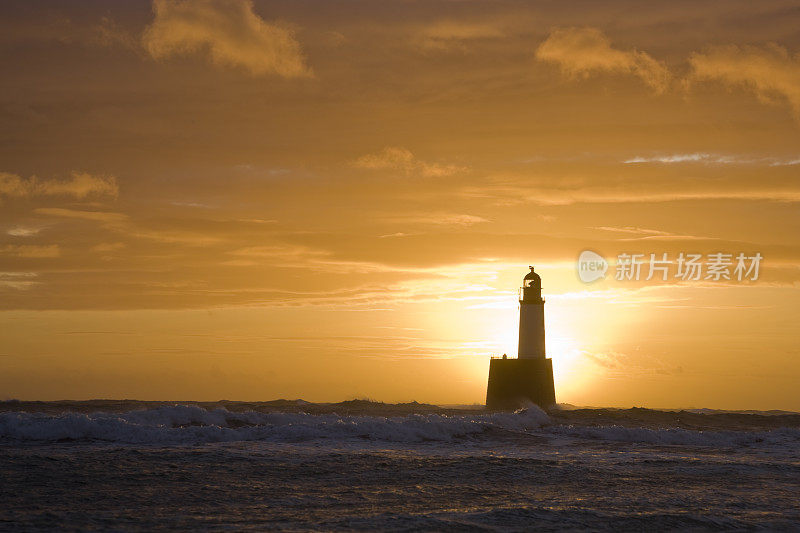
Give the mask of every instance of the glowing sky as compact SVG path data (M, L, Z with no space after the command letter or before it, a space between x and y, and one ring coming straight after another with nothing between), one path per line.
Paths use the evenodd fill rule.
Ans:
M3 2L0 14L0 398L270 399L285 397L328 402L363 396L386 401L483 402L489 354L516 353L517 289L531 263L544 278L548 355L553 357L558 401L580 405L800 409L800 332L800 6L795 2L701 2L329 1L157 0L150 2ZM764 256L759 281L625 282L612 279L584 285L575 274L575 259L586 248L613 260L619 253L759 252Z

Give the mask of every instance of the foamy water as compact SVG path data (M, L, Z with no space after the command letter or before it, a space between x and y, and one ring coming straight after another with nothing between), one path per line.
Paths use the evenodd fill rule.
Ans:
M512 413L371 404L319 406L303 402L284 405L155 405L132 403L110 406L92 403L19 405L5 403L0 410L0 528L47 529L315 529L657 529L800 528L800 517L795 500L800 491L800 415L788 414L614 410L543 411L535 407Z
M317 439L321 440L364 439L393 442L451 441L458 438L478 435L492 429L504 429L518 431L532 430L550 422L548 415L536 407L516 413L499 413L483 415L449 416L434 414L412 414L396 417L321 415L290 413L231 412L224 408L209 410L194 406L176 406L122 413L67 413L55 415L22 412L0 413L0 439L15 442L92 441L131 444L192 444L245 441L299 442Z

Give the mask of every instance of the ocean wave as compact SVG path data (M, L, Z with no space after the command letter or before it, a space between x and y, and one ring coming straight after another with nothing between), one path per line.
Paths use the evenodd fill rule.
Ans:
M319 415L292 413L233 412L223 408L209 409L190 405L155 408L121 413L104 412L48 414L20 412L0 413L0 440L25 442L96 441L137 444L191 444L211 442L251 441L255 440L299 442L317 439L364 439L395 442L448 441L482 433L493 428L517 431L532 430L550 422L549 416L536 406L513 413L454 416L434 414L414 414L398 417Z
M556 428L552 430L560 435L577 438L618 442L664 445L731 447L754 445L781 445L789 443L800 444L800 429L794 428L782 428L766 431L725 431L691 430L679 428L672 428L656 429L637 427L611 426L597 427L582 427L569 426Z
M346 441L355 439L397 443L444 442L467 438L502 439L513 435L532 436L550 439L573 439L637 444L727 447L768 445L800 446L800 429L792 427L755 431L723 430L700 430L675 427L633 427L629 425L563 424L535 406L512 413L458 414L419 413L396 416L320 414L289 412L231 411L222 407L210 409L194 405L174 405L115 413L103 411L93 412L34 413L17 411L0 413L0 442L44 442L86 441L131 444L193 444L242 441L301 442L320 440Z

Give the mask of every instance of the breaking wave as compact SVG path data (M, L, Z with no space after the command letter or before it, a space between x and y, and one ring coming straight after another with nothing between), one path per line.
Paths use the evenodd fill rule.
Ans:
M448 441L481 434L494 428L515 431L524 431L538 428L550 421L548 415L535 406L515 413L500 413L481 415L450 416L435 414L412 414L398 417L319 415L291 413L232 412L223 408L210 410L195 406L173 406L120 413L65 413L56 415L20 412L0 413L0 440L56 442L61 441L99 441L134 444L188 444L258 440L284 442L299 442L317 439L365 439L392 442Z
M105 442L127 444L193 444L242 441L301 442L319 440L364 440L401 443L446 442L462 439L500 439L524 436L533 436L553 439L606 441L612 443L729 447L767 445L789 445L795 448L800 445L800 429L792 427L760 431L698 430L674 427L658 428L599 425L560 424L535 406L512 413L460 414L408 414L401 416L353 415L264 412L254 411L236 412L223 408L208 409L194 405L178 405L122 412L62 413L0 412L0 442Z

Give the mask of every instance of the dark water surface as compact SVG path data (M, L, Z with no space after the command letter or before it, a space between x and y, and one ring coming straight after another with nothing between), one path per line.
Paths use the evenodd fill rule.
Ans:
M220 530L268 529L451 530L599 529L603 530L728 529L800 530L800 415L784 413L737 413L599 409L544 412L534 408L516 413L485 413L478 409L447 409L416 404L390 405L360 402L326 405L289 402L176 405L132 402L24 403L0 403L0 530L72 529L127 530L179 529Z

